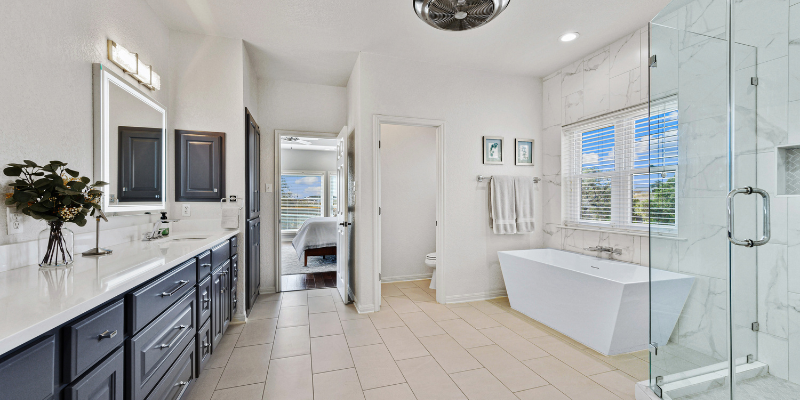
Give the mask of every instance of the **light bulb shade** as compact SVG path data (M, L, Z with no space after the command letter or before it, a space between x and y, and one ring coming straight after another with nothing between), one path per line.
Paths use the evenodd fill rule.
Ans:
M145 64L140 60L138 62L138 73L131 75L141 83L145 85L151 85L151 67Z
M140 63L138 59L138 55L129 51L111 40L108 40L108 59L113 63L128 73L134 74L138 74L138 67Z
M576 40L579 36L580 35L576 32L570 32L565 34L560 37L560 41L564 42L568 42Z
M149 85L146 85L149 89L154 90L160 90L161 88L161 80L160 76L151 69L151 81Z
M487 24L508 7L510 0L413 0L415 11L420 19L437 29L455 31L469 30Z

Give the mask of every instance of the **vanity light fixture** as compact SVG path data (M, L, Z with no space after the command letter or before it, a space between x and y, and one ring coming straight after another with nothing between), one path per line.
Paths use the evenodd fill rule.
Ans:
M559 40L562 42L570 42L575 40L579 37L579 33L575 32L570 32L560 36Z
M108 40L108 59L142 84L151 90L160 90L161 86L161 77L153 71L151 66L145 64L139 59L138 54L128 50L111 40Z
M138 72L138 54L133 53L111 40L108 40L108 59L126 72L134 74Z

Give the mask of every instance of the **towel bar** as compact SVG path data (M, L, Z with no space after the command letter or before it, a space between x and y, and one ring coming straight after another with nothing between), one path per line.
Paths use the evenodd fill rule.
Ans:
M477 181L479 182L483 182L485 179L490 178L492 177L490 176L477 175ZM534 183L539 183L541 180L542 179L538 177L534 177L532 178Z

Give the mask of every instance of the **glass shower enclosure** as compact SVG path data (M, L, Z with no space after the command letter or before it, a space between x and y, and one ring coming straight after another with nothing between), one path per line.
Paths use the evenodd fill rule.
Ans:
M649 242L651 277L651 334L649 387L656 396L667 399L800 399L800 179L800 0L674 0L650 22L650 133L649 137L651 226ZM657 269L689 275L695 279L684 306L675 308L672 289L658 284ZM671 204L675 222L671 227L654 223L659 202ZM674 186L668 199L661 190L666 179ZM678 309L680 313L664 311Z

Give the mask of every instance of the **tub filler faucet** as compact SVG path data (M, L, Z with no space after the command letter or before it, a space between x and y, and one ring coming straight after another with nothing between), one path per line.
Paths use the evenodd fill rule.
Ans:
M596 252L598 253L597 256L599 257L601 253L605 252L610 254L611 255L622 255L622 250L617 248L602 246L596 246L592 247L584 248L584 250Z

